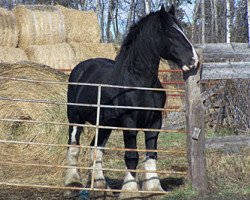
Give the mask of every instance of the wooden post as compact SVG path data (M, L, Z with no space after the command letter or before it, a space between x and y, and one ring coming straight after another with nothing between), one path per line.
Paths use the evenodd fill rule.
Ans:
M186 93L185 98L186 104L186 118L187 132L188 130L187 137L187 155L189 167L189 173L188 171L189 179L191 180L193 188L197 190L202 193L205 193L207 188L206 168L205 153L205 140L204 123L205 125L204 118L204 110L201 95L201 83L200 81L201 77L202 59L203 61L202 55L202 51L198 48L198 53L200 56L200 63L198 68L187 73L183 73L183 77L186 82L186 87L185 85Z

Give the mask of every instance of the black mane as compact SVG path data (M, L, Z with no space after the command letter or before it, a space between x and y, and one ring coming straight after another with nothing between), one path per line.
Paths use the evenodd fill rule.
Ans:
M128 50L130 46L138 37L142 31L142 28L149 25L149 23L146 23L153 17L151 16L155 16L160 13L158 12L160 11L155 11L157 12L151 12L150 14L143 17L136 23L130 27L129 31L127 35L124 39L121 46L120 51L116 58L116 60L120 58Z

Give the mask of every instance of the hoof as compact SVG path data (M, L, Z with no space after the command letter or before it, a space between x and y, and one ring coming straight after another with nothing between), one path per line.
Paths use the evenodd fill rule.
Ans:
M141 193L139 193L139 188L137 182L133 180L131 180L125 183L124 184L122 188L122 191L119 196L119 200L136 200L143 199Z
M143 184L142 189L144 191L154 191L165 192L165 191L161 186L159 181L156 182L151 183L147 183L149 182Z
M142 200L144 199L142 195L137 191L138 192L134 191L136 192L131 191L131 193L127 192L121 192L118 199L121 200Z
M81 190L77 190L69 189L70 190L66 190L64 194L65 197L70 198L74 198L82 196L81 195L82 190L81 192ZM67 188L68 187L73 188L71 187L76 188L83 188L83 187L82 183L78 182L73 182L75 183L71 183L64 186Z

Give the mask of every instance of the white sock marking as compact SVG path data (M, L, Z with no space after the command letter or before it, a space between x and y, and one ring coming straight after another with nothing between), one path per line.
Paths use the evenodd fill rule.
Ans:
M80 149L80 148L75 146L71 146L68 148L67 155L67 162L68 166L72 166L72 168L68 168L66 171L65 181L65 185L75 182L80 182L81 180L80 173L79 175L79 171L76 167L75 169L74 166L77 166ZM77 126L74 126L71 135L71 144L75 144L76 142L76 140Z
M95 172L95 176L94 179L97 180L96 185L98 185L98 181L101 185L103 180L105 183L105 179L102 168L103 156L103 151L99 149L97 149L96 152L96 163L95 168L96 168ZM91 152L91 159L93 163L94 161L94 157L95 149L92 149Z
M76 143L76 136L77 130L77 126L73 126L73 132L71 134L71 143Z
M143 190L152 191L163 191L163 189L161 187L160 181L158 176L156 172L146 172L145 175L145 179L143 185ZM156 171L156 160L154 159L148 159L144 161L144 168L145 170Z

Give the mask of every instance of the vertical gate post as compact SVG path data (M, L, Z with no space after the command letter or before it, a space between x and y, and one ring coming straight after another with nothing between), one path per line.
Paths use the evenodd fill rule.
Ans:
M205 125L204 116L204 111L203 104L201 96L201 81L200 83L201 76L203 56L201 48L196 51L200 57L200 63L198 68L189 72L184 72L183 77L186 83L185 86L185 98L186 106L185 104L186 114L186 125L188 133L187 134L187 156L189 168L188 173L189 179L192 183L192 187L202 193L206 192L207 184L206 172L205 143L205 134L204 129Z

